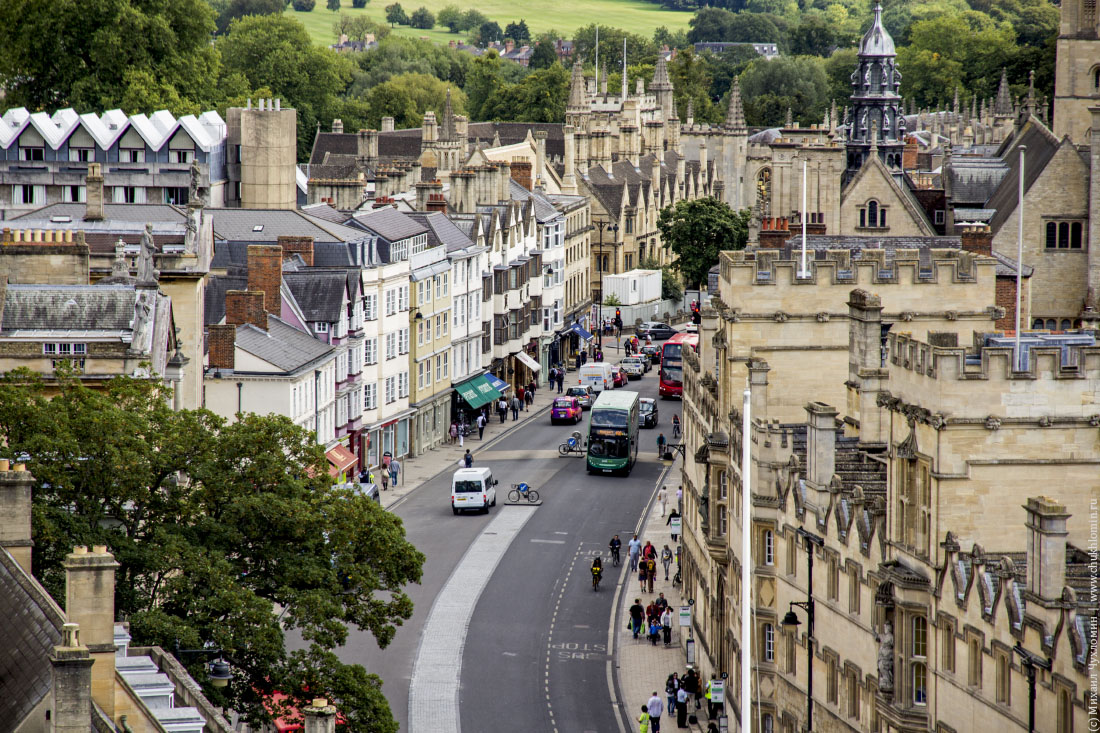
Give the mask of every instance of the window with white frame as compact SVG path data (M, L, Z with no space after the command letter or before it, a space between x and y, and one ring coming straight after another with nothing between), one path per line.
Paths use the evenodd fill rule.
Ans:
M68 158L70 162L90 162L94 161L94 149L90 148L70 147L68 153Z
M86 203L86 187L79 185L66 185L62 187L63 201L71 203Z
M392 332L385 335L385 352L386 360L390 360L396 358L397 354L397 336L396 332Z
M179 150L170 150L169 162L180 164L190 164L194 158L194 154L193 150L179 149Z
M314 331L317 333L329 333L329 322L314 322Z
M435 358L435 377L436 381L442 381L442 355L437 355Z
M763 554L764 564L768 566L774 566L774 534L772 530L766 529L763 533Z
M441 337L442 333L442 315L436 315L434 320L435 324L435 338L437 339Z
M399 297L398 298L398 310L403 311L407 311L409 308L409 285L405 285L398 288Z
M19 147L20 161L44 161L44 147Z
M393 315L397 309L397 288L392 288L385 291L385 315Z
M124 163L141 163L145 162L145 150L142 148L120 148L119 153L119 162Z
M387 404L394 402L397 398L397 381L395 376L390 376L385 379L385 400Z
M442 276L437 274L434 278L435 298L439 298L442 297Z
M442 315L442 333L444 337L448 336L449 332L449 311L445 311Z
M364 385L364 409L372 410L376 408L377 404L377 383L369 383Z
M376 320L377 316L377 294L369 294L364 297L364 316L365 320L370 321Z
M928 692L927 649L927 621L924 616L913 615L911 625L911 670L912 701L914 705L926 705Z
M418 362L417 366L418 378L418 389L424 389L430 382L431 377L430 370L430 366L426 371L425 366L425 362ZM425 372L427 372L427 377L425 376Z
M399 354L409 354L410 331L409 328L404 328L399 331Z
M763 626L763 657L766 662L774 662L775 631L773 625L766 622Z
M12 186L12 202L16 205L45 205L45 185L16 184Z
M444 379L448 378L449 374L449 352L445 352L441 355L442 359L443 368L442 375Z
M390 261L392 262L408 260L409 244L408 240L401 240L391 245L391 252Z
M409 391L409 371L403 371L398 375L399 379L399 396L403 398L408 397Z
M428 248L427 234L425 234L415 236L412 240L412 253L415 254L423 251ZM408 246L407 239L404 245Z
M444 272L442 275L442 288L443 286L442 295L447 296L449 292L449 272Z
M417 340L418 346L423 346L425 339L424 335L425 331L424 327L425 323L422 319L421 321L417 322L417 329L418 335Z
M369 338L364 341L364 360L366 365L372 365L377 363L377 341L373 338Z

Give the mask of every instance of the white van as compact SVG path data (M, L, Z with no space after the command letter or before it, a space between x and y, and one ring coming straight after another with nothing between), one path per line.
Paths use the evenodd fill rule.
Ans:
M494 479L489 468L474 468L461 468L454 472L452 480L451 501L453 513L457 515L460 511L469 510L476 510L488 513L490 507L496 505L496 486L498 482Z
M606 362L592 362L581 366L579 372L579 383L584 386L590 386L594 392L600 392L606 389L612 389L614 385L613 376L615 367L611 364Z

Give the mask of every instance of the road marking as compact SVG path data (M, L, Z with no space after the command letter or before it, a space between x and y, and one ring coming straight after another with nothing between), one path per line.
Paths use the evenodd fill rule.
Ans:
M508 656L514 657L517 656L517 653L509 652L503 652L503 655Z
M537 510L533 508L498 513L490 525L498 534L490 536L485 532L473 542L436 598L424 627L412 674L409 693L409 729L411 733L460 733L458 694L464 644L476 604L499 562L518 533Z
M530 542L533 543L558 544L565 544L565 540L558 540L536 539L531 539Z
M561 531L557 531L553 534L562 535L567 535L570 533Z

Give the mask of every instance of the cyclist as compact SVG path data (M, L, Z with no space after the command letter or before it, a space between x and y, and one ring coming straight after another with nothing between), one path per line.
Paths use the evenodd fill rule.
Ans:
M620 556L621 540L617 534L613 536L609 544L610 551L614 566L618 566L620 563Z
M596 590L602 578L602 561L600 557L596 556L593 561L591 569L592 577L593 589Z
M678 415L673 415L672 421L673 427L673 434L674 438L679 438L681 434L680 420Z

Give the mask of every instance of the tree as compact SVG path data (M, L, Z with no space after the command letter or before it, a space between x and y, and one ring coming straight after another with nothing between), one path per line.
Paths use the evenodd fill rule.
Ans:
M522 19L518 22L508 23L503 32L504 36L510 38L519 46L529 44L530 40L530 32L525 21Z
M462 27L464 14L461 9L454 5L447 5L437 13L437 21L448 29L452 34L466 29Z
M790 32L789 44L791 53L798 55L810 55L826 57L839 45L840 39L834 28L822 15L804 15L801 23Z
M488 21L488 17L476 9L471 8L464 13L462 23L460 30L473 31L480 28L480 26Z
M611 71L622 68L622 60L625 40L628 64L651 64L656 62L657 46L652 40L614 27L599 25L599 62ZM592 63L595 59L595 45L597 24L591 24L574 31L575 58L585 63Z
M224 33L233 19L250 15L265 15L278 14L284 12L286 5L285 0L231 0L219 15L217 21L217 27L218 33Z
M477 33L479 45L486 46L491 43L499 42L503 40L503 34L499 24L493 21L485 21L477 28Z
M395 126L399 128L420 126L425 113L431 109L440 119L444 110L448 89L451 94L452 108L456 114L466 114L467 96L461 89L454 88L430 74L409 73L395 76L388 81L371 89L364 98L369 111L367 121L369 126L377 128L383 116L392 116L395 120Z
M327 0L326 4L326 8L333 12L339 12L341 5L341 0Z
M402 7L399 3L394 3L385 7L385 13L386 21L390 23L391 27L399 24L403 25L407 25L409 21L408 17Z
M364 9L370 1L368 0L352 0L352 7L356 9Z
M361 71L353 82L348 94L361 96L374 86L400 74L415 72L432 75L457 87L466 87L466 71L474 59L470 54L424 40L391 35L379 41L376 47L364 53L356 55L355 59Z
M368 34L374 34L376 40L380 40L388 36L391 32L388 26L373 22L367 15L355 15L341 14L340 18L333 24L333 31L337 40L344 34L351 40L364 40Z
M292 6L295 11L302 12L309 12L314 9L316 0L292 0Z
M655 44L659 47L667 45L671 49L678 49L685 48L691 45L688 41L686 31L682 30L670 31L666 26L660 26L654 32L653 39Z
M481 116L476 119L527 122L557 122L564 118L569 86L569 74L558 62L547 68L535 71L516 84L506 85L497 93L489 97L480 109Z
M427 8L422 6L413 12L409 19L409 23L413 28L422 29L432 29L435 25L435 17Z
M276 689L290 696L288 702L299 707L318 695L332 698L351 732L398 730L381 690L381 680L356 665L344 665L332 652L346 641L349 626L370 631L384 648L413 609L403 587L420 579L424 556L407 543L401 521L364 497L331 485L323 452L310 434L282 416L243 415L232 424L205 410L171 410L164 387L147 380L117 378L94 391L62 371L57 396L47 399L40 376L21 370L9 373L0 384L0 439L6 457L25 455L34 478L35 574L55 598L64 599L64 557L75 545L106 545L117 560L115 612L127 618L136 644L191 648L218 647L230 662L235 675L226 689L211 687L202 660L183 660L215 707L233 707L254 727L272 717L262 703ZM284 628L298 630L307 649L289 654L284 644Z
M210 44L210 34L215 30L214 11L204 0L135 3L130 0L99 0L95 2L77 2L73 0L6 0L0 3L0 88L4 89L4 107L24 106L32 110L54 110L69 107L84 112L116 108L127 90L126 73L141 70L172 87L181 100L205 107L217 98L218 53Z
M829 84L822 59L808 56L795 57L783 56L770 60L761 58L749 64L739 78L748 124L768 126L784 124L787 108L791 109L793 116L804 123L820 122L829 104Z
M536 44L529 62L529 68L535 70L548 68L559 61L553 38L540 37Z
M689 99L692 103L695 121L716 123L721 122L724 117L724 110L716 108L710 97L711 79L706 60L695 55L691 49L683 49L668 66L668 72L673 85L677 107L681 115L686 115Z
M706 282L710 269L717 264L719 251L743 249L747 240L750 211L736 212L719 199L708 197L694 200L682 200L661 210L658 219L658 228L661 233L664 246L677 256L671 266L680 272L689 286Z

